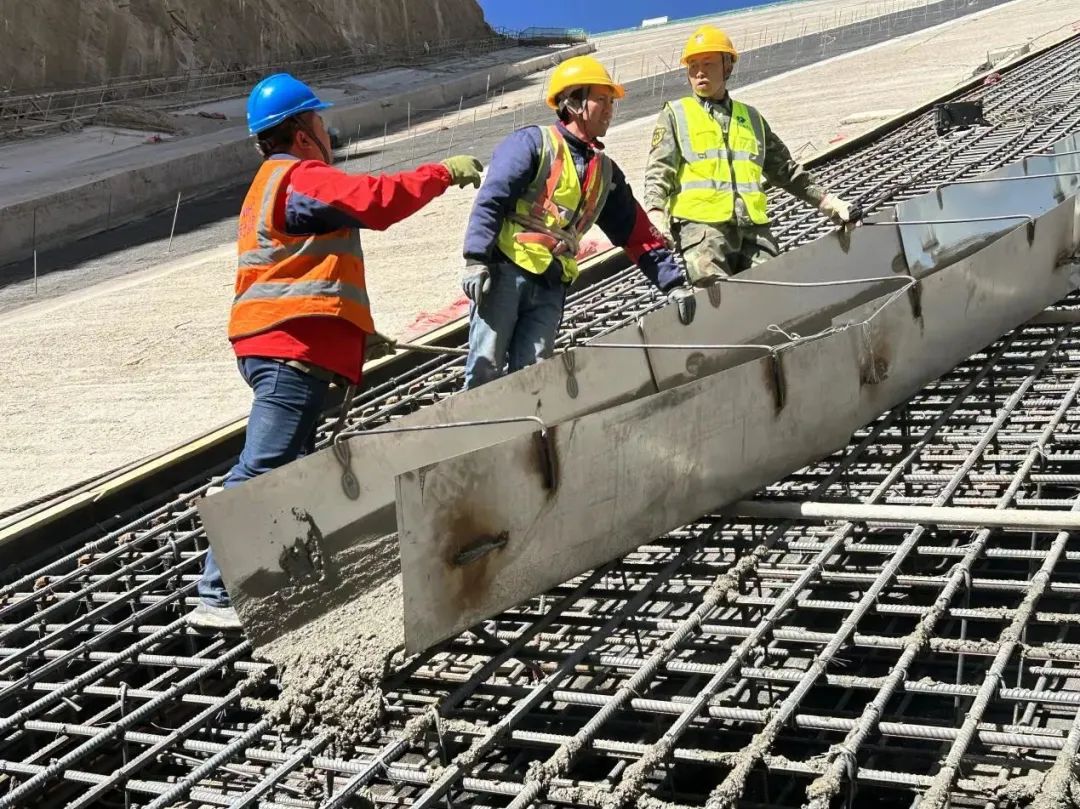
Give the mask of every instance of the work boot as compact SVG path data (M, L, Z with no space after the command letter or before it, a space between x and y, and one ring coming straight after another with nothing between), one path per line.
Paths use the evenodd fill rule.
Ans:
M231 606L225 607L214 606L201 601L199 605L187 614L186 619L189 626L196 629L208 631L240 631L242 626L235 609Z

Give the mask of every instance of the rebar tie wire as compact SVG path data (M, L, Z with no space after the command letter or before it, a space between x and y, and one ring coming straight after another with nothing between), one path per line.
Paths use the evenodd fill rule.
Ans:
M790 721L805 695L825 671L835 654L846 644L859 622L874 605L880 595L892 580L925 531L924 525L911 531L867 589L827 645L815 657L814 661L765 727L738 753L738 761L723 781L711 794L706 803L707 809L719 809L736 806L745 786L746 779L765 751L771 748L783 727ZM943 505L958 489L967 473L1011 413L1011 409L1003 408L995 424L973 449L935 500L937 505ZM874 502L881 498L915 457L914 453L909 453L873 491L867 501ZM961 405L966 396L957 395L953 400L952 407L943 412L915 447L915 451L925 446L953 411ZM825 561L839 549L855 527L854 523L846 522L835 530L823 554L827 554ZM788 589L789 598L782 598L769 613L778 610L784 613L806 584L801 575ZM816 576L824 566L824 561L818 566L819 555L805 573ZM751 634L740 646L752 643L757 644L762 640ZM822 784L819 778L819 791L842 782L838 779L829 784ZM845 764L842 756L831 762L842 770ZM1053 352L1047 352L1042 359L1042 368L1048 363ZM1029 388L1035 381L1034 373L1026 380ZM909 664L902 660L899 669L906 670ZM857 745L848 744L848 749L857 749ZM1059 337L1058 346L1064 338L1064 334Z
M850 749L858 750L877 725L886 705L898 686L902 684L907 672L917 655L929 641L933 630L956 594L971 586L971 566L982 553L992 533L984 528L970 544L962 560L955 565L945 586L932 606L905 642L901 656L873 701L866 706L856 725L841 743ZM1009 397L993 422L973 448L958 471L961 481L981 454L1008 420L1067 336L1069 330L1062 330L1032 371ZM1024 463L1014 476L1013 482L998 501L998 508L1005 508L1012 500L1023 479L1033 466L1038 455L1034 447L1044 446L1067 411L1070 404L1080 390L1080 379L1072 387L1052 419L1044 428ZM834 758L826 772L807 788L808 809L827 809L843 774L842 764ZM944 493L950 498L957 487L950 482ZM911 533L921 535L925 526L917 526ZM982 719L980 711L976 723Z
M1008 626L1000 635L998 651L972 705L965 715L959 736L953 743L945 762L941 766L930 787L923 795L919 805L926 809L942 809L947 804L952 784L958 775L960 766L990 700L1001 684L1006 665L1020 641L1021 631L1027 624L1039 600L1046 590L1055 567L1064 552L1070 533L1062 530L1056 536L1039 569L1032 578L1029 589ZM1076 380L1038 440L1037 445L1046 445L1080 393L1080 379ZM1040 456L1033 449L1006 492L999 507L1004 508L1013 498L1024 478ZM1058 345L1070 330L1065 329L1059 337ZM1080 499L1073 506L1072 511L1080 511Z
M199 683L216 670L228 665L251 651L251 642L243 641L214 661L214 665L196 670L167 690L159 697L144 704L121 719L111 724L99 735L90 739L63 756L55 760L42 771L0 797L0 809L12 809L19 806L19 802L63 776L64 772L85 757L98 751L109 741L121 734L129 728L143 721L188 688ZM186 622L183 618L151 637L157 640L156 636L170 633ZM54 692L38 702L60 693ZM77 678L72 684L79 682Z
M253 680L242 680L235 688L185 722L182 727L160 739L130 761L125 760L124 765L113 773L111 778L105 780L83 793L75 800L66 805L64 809L80 809L93 806L99 798L119 783L125 781L140 768L156 760L158 756L171 746L195 733L204 724L225 708L238 701L256 685Z
M177 601L183 602L185 595L195 589L196 582L191 582L168 594L161 600L151 604L102 632L97 633L89 640L34 669L12 685L0 690L0 700L16 694L57 668L63 668L72 661L84 656L86 652L157 612L161 612ZM23 659L31 654L38 653L59 641L75 633L78 628L91 623L98 614L127 604L132 592L143 592L173 577L174 571L166 570L136 588L71 622L60 629L26 647L21 647L4 660ZM10 717L0 718L0 734L14 726L8 724ZM191 565L202 557L194 557L185 561L183 565ZM29 705L27 710L39 704L40 700Z
M639 691L638 675L655 659L658 665L677 649L677 639L699 625L711 610L707 603L720 604L730 592L734 592L784 534L784 527L772 531L766 539L741 558L735 566L715 578L703 601L642 667L630 681L624 684L592 721L558 749L539 769L541 779L527 780L511 806L515 808L529 806L537 799L557 773L567 770L579 752L587 748L600 724ZM893 409L871 429L861 443L844 458L818 486L816 491L823 492L841 478L847 465L886 430L899 415L900 409ZM672 730L624 774L624 779L611 797L615 805L638 796L625 790L626 774L654 768L674 746L674 741L663 742L672 735ZM992 368L989 360L980 373L973 378L955 401L952 408L958 407L964 396L976 387ZM680 718L688 720L691 714L689 707ZM996 355L1004 353L1007 342ZM940 417L942 424L947 415Z
M61 611L72 601L84 598L129 574L135 573L149 561L171 556L171 547L163 544L153 551L119 568L115 571L67 596L66 600L57 599L52 605L42 608L29 617L13 625L9 625L0 635L0 640L17 635L43 622L55 612ZM74 629L95 617L126 605L131 594L137 595L172 577L175 572L169 568L114 599L69 622L65 629L39 639L11 657L5 659L4 664L18 662L72 633ZM0 699L6 698L7 694L0 691ZM191 564L192 560L188 560L180 565ZM195 536L193 531L189 536Z
M230 809L249 809L258 806L260 799L267 793L277 788L278 783L297 769L320 754L330 744L331 738L328 734L320 734L309 742L305 743L293 755L288 758L240 797L230 801L229 805Z
M48 584L34 592L36 597L53 592L58 586L69 583L83 575L84 569L77 566L78 559L89 553L93 555L103 548L113 547L101 555L95 557L95 562L106 562L130 552L133 547L170 530L184 520L197 515L195 508L188 508L160 525L153 526L131 543L117 544L118 539L132 530L129 526L122 527L97 540L91 542L43 567L0 588L0 620L4 619L7 615L25 606L25 601L4 604L4 599L21 590L34 585L37 579L52 570L65 565L76 564L69 572L61 576L50 576ZM170 505L165 505L145 516L143 520L149 520L168 512ZM5 629L0 638L5 637L9 631Z
M629 699L654 669L676 649L680 639L699 625L715 603L719 603L745 576L732 576L732 570L719 576L701 604L680 626L596 716L574 738L571 743L560 748L544 764L546 779L528 781L511 805L512 809L521 809L532 804L546 788L546 782L557 773L565 772L578 752L587 747L595 730ZM765 632L786 609L787 605L779 603L732 654L728 661L683 713L680 718L649 751L627 769L620 784L610 796L611 806L620 806L637 797L637 788L626 789L626 783L637 783L636 775L649 772L661 763L706 701L711 698L745 655L757 646ZM923 441L928 441L932 431L944 423L950 413L962 404L965 398L993 368L989 360L983 368L954 399L951 407L942 413ZM888 419L882 420L859 446L867 446L900 412L894 408ZM892 480L896 478L915 456L915 449L891 473ZM841 465L818 488L823 491L843 474ZM822 550L815 560L816 565L828 558L836 548ZM808 580L806 575L806 580L788 590L793 600ZM763 555L748 554L740 563L754 560L754 565ZM771 534L774 543L784 532L782 527ZM852 529L850 525L836 533L845 534ZM728 586L718 588L717 584L726 579ZM843 536L834 543L837 547L843 543ZM1007 344L998 351L998 358L1005 350ZM748 572L752 565L746 564L742 567Z

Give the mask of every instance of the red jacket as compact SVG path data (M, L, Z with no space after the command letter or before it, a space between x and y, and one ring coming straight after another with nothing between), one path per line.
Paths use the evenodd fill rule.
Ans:
M307 235L327 233L344 227L383 230L417 212L450 186L450 172L440 164L423 165L414 170L394 175L351 175L319 161L303 160L292 172L287 186L283 186L276 199L275 224L290 235ZM300 361L328 370L356 384L360 381L364 350L364 332L344 319L332 317L301 317L284 322L274 329L234 340L233 347L237 357L262 357ZM290 155L275 155L273 159L290 159Z

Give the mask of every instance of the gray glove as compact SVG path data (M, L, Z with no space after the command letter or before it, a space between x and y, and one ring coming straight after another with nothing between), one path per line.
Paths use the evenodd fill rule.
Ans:
M367 335L365 342L365 349L364 358L365 362L370 361L395 354L395 341L376 331Z
M479 308L483 295L490 291L491 285L491 274L488 267L481 265L475 265L466 268L466 273L462 281L462 288L466 296Z
M679 321L684 325L688 325L693 322L696 312L696 300L693 288L686 286L680 286L672 290L668 295L668 300L676 305Z

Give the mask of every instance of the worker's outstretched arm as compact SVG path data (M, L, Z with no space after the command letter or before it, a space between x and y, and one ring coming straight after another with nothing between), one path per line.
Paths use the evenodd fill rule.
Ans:
M451 184L451 172L442 164L425 164L411 171L386 175L351 175L319 161L306 160L299 163L291 172L287 193L279 198L283 205L282 216L287 232L299 234L320 234L343 228L359 228L382 230L416 213L435 198L443 194Z
M783 189L797 198L816 208L820 206L827 193L826 189L819 185L813 175L793 158L787 146L771 129L768 123L762 118L765 134L765 159L763 167L764 175L769 182Z
M852 227L863 215L859 206L848 202L827 191L824 187L817 183L813 175L794 159L781 139L772 131L767 122L762 119L766 138L766 152L763 170L766 178L775 185L779 186L806 203L818 209L838 225Z
M687 282L683 271L663 237L650 222L646 213L635 197L620 168L613 164L611 186L605 205L597 219L597 224L615 246L623 248L648 279L662 291L666 292Z
M538 127L528 127L513 132L496 147L471 211L466 231L463 252L467 264L488 264L494 257L497 239L505 218L520 197L527 191L538 169L542 134Z
M652 135L648 159L645 171L643 205L647 211L667 211L671 197L677 192L677 179L681 158L675 130L673 114L666 104L658 116Z

